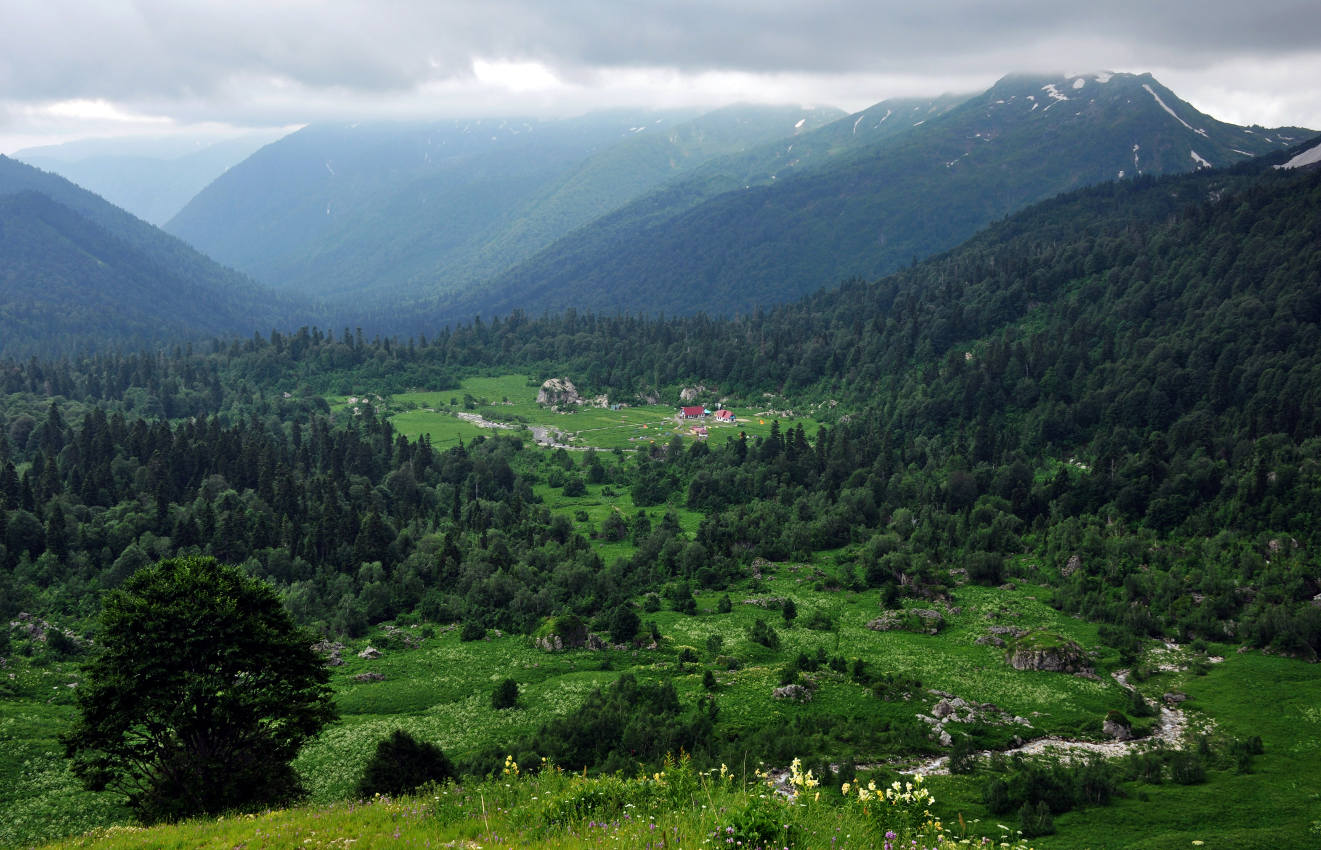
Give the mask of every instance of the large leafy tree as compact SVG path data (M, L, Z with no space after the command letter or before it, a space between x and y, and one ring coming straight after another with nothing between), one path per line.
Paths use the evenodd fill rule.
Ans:
M295 798L302 789L291 763L302 744L334 718L326 670L307 635L295 627L272 589L238 569L201 556L167 560L140 570L106 598L99 637L100 652L86 667L86 685L78 694L81 716L64 740L74 771L90 789L119 791L145 821L156 821L268 805Z

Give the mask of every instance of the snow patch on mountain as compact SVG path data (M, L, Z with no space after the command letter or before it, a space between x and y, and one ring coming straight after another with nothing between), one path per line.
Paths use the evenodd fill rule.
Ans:
M1190 150L1190 155L1194 162L1196 162L1198 168L1213 168L1212 164L1207 160L1201 156L1194 150Z
M1109 72L1100 72L1095 75L1095 79L1098 84L1106 84L1113 78L1113 74Z
M1067 96L1061 93L1054 84L1047 84L1041 88L1055 101L1066 101L1070 99Z
M1321 161L1321 144L1319 144L1297 155L1284 164L1275 166L1276 169L1292 169L1315 164Z
M1205 137L1207 135L1205 131L1201 129L1194 128L1172 110L1160 97L1152 88L1149 84L1144 83L1142 86L1155 100L1158 105L1187 129Z
M1082 77L1079 77L1073 81L1072 88L1076 90L1082 89L1086 84L1086 79Z

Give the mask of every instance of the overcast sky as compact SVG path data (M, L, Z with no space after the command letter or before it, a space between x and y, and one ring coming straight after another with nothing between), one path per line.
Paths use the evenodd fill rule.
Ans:
M1234 123L1321 127L1321 4L1315 0L1113 0L1106 2L920 0L534 0L0 0L0 152L82 137L208 132L299 124L327 119L581 112L591 108L624 105L663 106L758 101L832 105L853 111L888 97L983 90L1008 72L1148 71L1203 112Z

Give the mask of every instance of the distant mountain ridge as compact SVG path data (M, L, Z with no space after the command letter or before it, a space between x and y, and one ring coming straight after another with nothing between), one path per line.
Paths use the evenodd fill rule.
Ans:
M241 161L285 131L253 132L237 138L209 139L191 142L187 139L130 140L114 139L93 139L59 145L20 150L13 155L14 159L61 176L154 225L161 226L178 212L188 201L229 167Z
M131 348L210 335L241 335L315 316L314 308L264 289L188 247L184 243L60 177L0 155L0 354L11 356L34 354L56 355L75 350Z
M669 186L557 242L491 283L430 307L436 317L447 322L478 314L582 308L604 311L731 314L789 300L856 275L870 279L957 244L985 225L1031 203L1082 186L1144 174L1166 174L1232 164L1300 142L1310 130L1236 127L1202 114L1148 75L1098 73L1068 77L1008 76L984 93L930 112L879 105L806 135L796 145L820 151L883 119L899 122L899 131L843 149L792 174L724 192L695 205L667 204Z
M363 296L391 299L432 294L484 281L567 233L711 157L820 126L841 114L837 110L736 106L701 115L689 111L596 113L570 120L498 119L310 126L264 148L208 186L165 227L219 260L274 286L360 305Z

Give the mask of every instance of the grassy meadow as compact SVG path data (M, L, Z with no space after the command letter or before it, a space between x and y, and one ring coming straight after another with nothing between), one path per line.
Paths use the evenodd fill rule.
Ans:
M866 629L879 610L877 593L822 589L829 567L781 563L731 593L732 611L716 613L721 593L698 593L696 615L662 609L642 616L656 623L664 639L656 649L543 651L527 637L490 632L484 640L461 642L457 627L404 626L420 643L411 649L379 629L348 647L332 676L341 720L303 751L296 763L309 788L309 804L286 811L141 831L111 798L81 791L63 764L56 736L71 716L76 669L65 665L39 669L21 661L0 709L5 786L0 844L25 847L45 838L101 830L56 846L341 846L368 847L412 839L414 846L487 846L500 843L550 847L645 846L652 822L593 816L548 821L544 801L549 777L455 789L471 808L478 793L488 806L486 819L457 814L443 797L346 804L376 741L400 727L456 756L512 741L554 718L570 715L589 692L627 671L643 679L671 678L685 705L704 695L703 673L715 671L721 723L741 733L808 715L888 717L898 722L931 710L934 689L997 706L1032 723L1023 736L1099 737L1099 721L1109 709L1124 707L1125 693L1108 674L1119 662L1102 648L1094 653L1100 680L1009 668L1001 649L973 644L991 622L1049 630L1097 650L1095 626L1055 611L1045 604L1046 587L959 588L939 635ZM1225 659L1211 664L1198 653L1155 646L1143 663L1184 668L1154 673L1138 685L1151 700L1172 689L1189 694L1185 708L1194 728L1236 736L1261 735L1265 750L1245 773L1213 768L1202 785L1130 784L1115 804L1059 815L1056 834L1032 840L1035 848L1141 848L1306 846L1321 834L1321 678L1311 664L1216 646ZM885 702L848 677L823 671L814 700L805 704L771 698L780 670L790 658L818 651L866 660L875 671L915 677L924 687L914 700ZM664 847L703 843L731 810L749 806L758 786L740 783L720 790L724 804L704 813L670 799L650 801L649 816L675 840ZM793 812L798 847L876 846L868 822L830 789L829 807ZM930 777L936 819L995 836L998 828L980 804L980 775ZM506 676L520 685L518 709L492 709L490 692ZM771 596L791 597L797 604L798 621L788 628L779 613L747 602ZM775 627L782 641L775 651L750 641L747 631L758 617ZM857 762L881 761L876 776L885 783L904 765L881 753L856 752ZM819 609L835 624L831 631L808 629L803 623ZM598 792L561 785L550 796L597 799ZM740 659L736 671L715 663L716 655ZM357 657L368 644L381 649L379 659ZM696 652L697 663L678 663L685 647ZM757 767L746 762L731 766L742 778ZM365 671L384 675L384 681L355 681Z
M368 398L379 409L383 408L393 426L412 441L428 434L433 445L442 449L477 436L495 433L495 429L479 427L456 414L471 414L508 426L516 434L538 426L564 433L566 445L578 448L635 450L666 443L676 435L686 440L696 439L690 429L697 423L676 421L677 406L669 405L632 405L616 410L585 405L570 412L557 412L535 402L541 384L523 375L466 378L458 389L442 391L415 391L378 397L366 386L361 394L328 397L332 410L341 411L351 408L348 398ZM731 424L716 423L712 417L700 422L708 428L707 442L715 447L744 433L750 438L768 435L776 419L783 430L801 423L809 440L815 436L820 424L809 415L783 416L769 403L762 407L731 407L738 421Z

